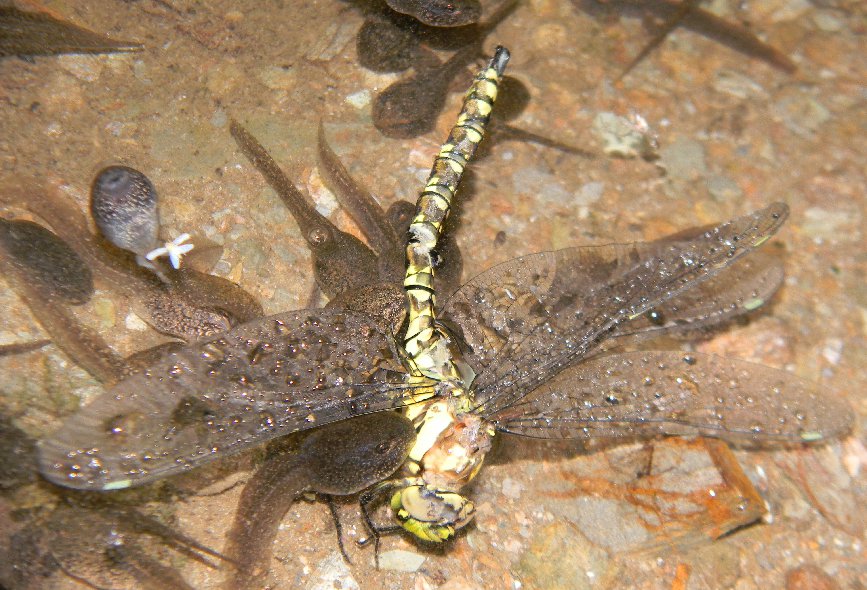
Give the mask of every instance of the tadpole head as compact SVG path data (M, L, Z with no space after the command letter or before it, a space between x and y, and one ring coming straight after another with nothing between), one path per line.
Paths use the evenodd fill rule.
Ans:
M415 430L408 419L393 412L379 412L360 416L318 429L305 440L299 452L306 459L305 463L311 471L311 477L314 483L313 487L317 492L339 495L352 494L388 477L403 464L415 439Z
M398 12L410 15L425 24L434 27L457 27L469 25L478 22L482 14L481 5L478 0L429 0L422 2L415 0L386 0L389 7Z
M73 305L80 305L90 300L94 290L91 270L80 256L65 242L58 236L44 227L32 221L0 219L0 256L7 258L13 265L21 270L22 279L35 289L46 299L58 298L62 302Z
M359 62L363 67L375 72L392 73L405 71L414 65L417 59L419 41L412 31L400 27L388 20L365 20L356 38L356 45Z
M157 194L152 183L143 173L130 167L115 165L100 170L93 182L91 192L91 213L96 224L100 231L107 240L116 246L140 256L144 256L158 246L159 220L157 205Z
M414 76L394 83L377 95L372 107L372 117L374 125L385 137L399 139L411 139L426 133L432 129L436 118L444 103L447 90L444 86L433 87L430 81L421 81Z
M389 206L386 215L396 234L403 238L408 233L409 227L416 212L416 208L415 204L408 201L401 200L393 203Z

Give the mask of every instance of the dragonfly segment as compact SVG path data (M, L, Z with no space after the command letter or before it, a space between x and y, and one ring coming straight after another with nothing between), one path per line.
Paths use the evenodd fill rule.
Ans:
M483 139L497 93L497 87L510 57L507 48L498 47L489 65L478 74L466 96L462 110L455 125L436 158L428 181L417 202L417 213L410 226L407 250L407 270L404 282L409 310L407 334L404 341L404 346L415 368L422 374L440 381L456 381L468 387L474 377L468 367L460 361L454 341L436 321L433 281L435 264L434 256L451 203L467 164Z
M475 377L474 371L462 358L457 342L436 319L434 283L434 256L451 203L466 166L483 139L497 93L497 88L509 59L509 51L499 46L489 65L478 74L468 92L456 123L436 158L428 181L417 202L417 213L410 226L406 251L407 269L404 285L408 306L408 325L404 345L412 371L440 382L439 393L446 398L407 410L407 416L416 420L418 437L409 454L407 469L413 475L402 480L383 483L378 489L382 491L395 489L390 504L397 519L406 530L427 541L441 542L453 536L455 530L467 524L473 517L475 510L473 503L456 492L480 470L493 433L478 416L468 413L466 392Z

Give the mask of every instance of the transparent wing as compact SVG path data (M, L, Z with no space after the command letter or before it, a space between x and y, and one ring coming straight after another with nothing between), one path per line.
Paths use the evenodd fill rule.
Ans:
M763 243L778 230L789 213L786 204L777 203L756 212L698 232L688 232L649 243L617 244L588 248L573 248L525 256L499 265L479 275L458 290L445 305L444 314L456 327L469 347L466 358L478 375L474 386L477 411L486 417L509 405L591 351L628 321L714 276Z
M589 359L566 370L518 402L491 417L499 430L536 438L633 437L637 436L698 434L728 439L814 441L842 435L850 428L853 418L851 410L844 402L819 395L790 373L761 365L708 355L666 351L616 354Z
M116 489L137 485L200 465L205 462L282 435L366 413L400 407L431 391L422 379L409 384L391 335L378 328L376 322L364 315L341 310L313 309L275 315L251 322L170 353L149 368L122 381L70 419L52 436L39 443L41 471L49 480L63 486L87 489Z
M758 250L722 270L718 274L670 299L655 306L646 313L616 327L611 337L630 336L653 337L662 333L689 332L710 328L759 308L771 298L782 285L785 275L782 263L776 256Z

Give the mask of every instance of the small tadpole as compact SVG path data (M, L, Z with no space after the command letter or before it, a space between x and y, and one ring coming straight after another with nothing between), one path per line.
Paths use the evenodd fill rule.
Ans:
M730 22L700 7L701 0L658 0L654 2L642 3L642 11L648 14L654 14L664 20L655 35L621 72L615 81L621 81L642 61L665 40L675 28L684 27L750 57L759 59L788 74L794 74L797 70L797 65L784 53L760 39L742 24ZM610 5L626 9L634 3L617 0Z
M672 31L679 26L688 15L702 0L682 0L674 12L666 21L656 34L629 63L623 70L615 81L619 82L627 75L654 50L659 47Z

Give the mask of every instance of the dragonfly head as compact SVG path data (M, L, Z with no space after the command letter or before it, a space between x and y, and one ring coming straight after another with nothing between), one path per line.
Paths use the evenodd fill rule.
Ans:
M390 504L396 518L404 529L423 540L438 543L443 542L454 536L455 531L463 527L471 521L475 512L475 506L470 500L457 493L439 490L425 484L402 487L392 496Z

